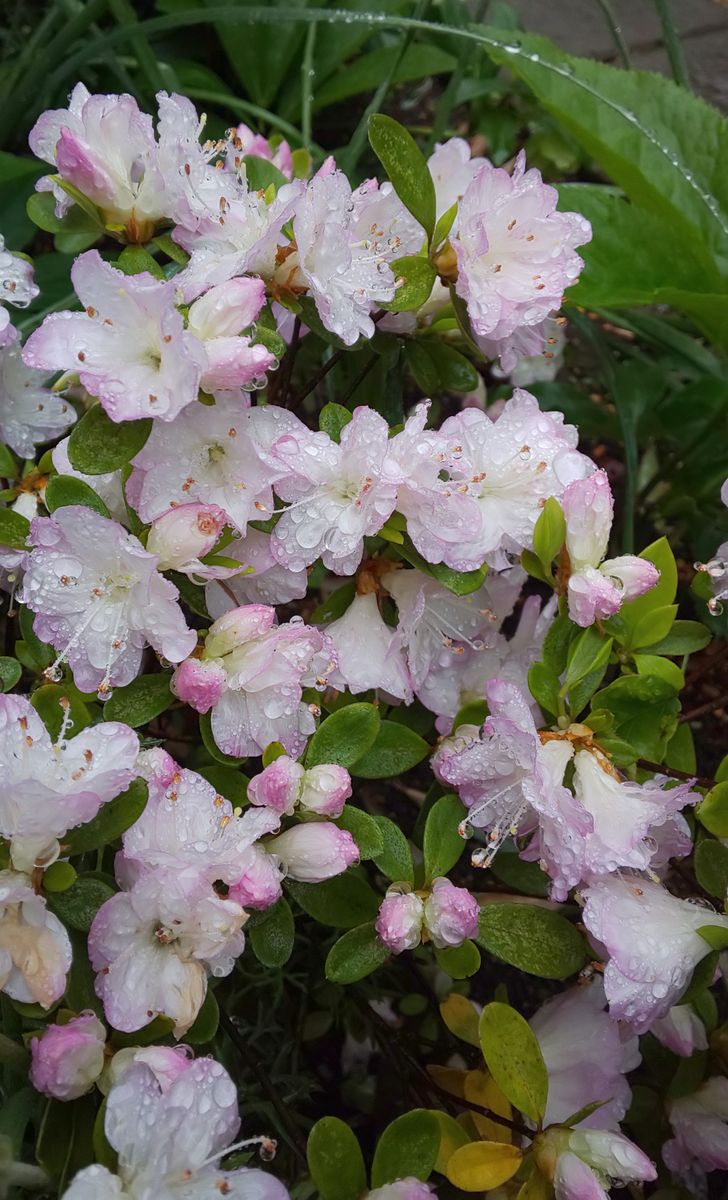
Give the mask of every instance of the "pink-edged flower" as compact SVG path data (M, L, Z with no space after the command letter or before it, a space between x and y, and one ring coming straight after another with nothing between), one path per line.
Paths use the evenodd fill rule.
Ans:
M436 214L438 219L451 209L456 203L459 209L463 198L473 180L488 161L481 157L471 157L471 148L464 138L452 138L443 143L439 143L428 160L428 169L435 185L436 201ZM450 231L450 237L457 233L460 216L459 210Z
M581 982L543 1004L530 1022L539 1043L549 1075L548 1103L544 1119L546 1125L565 1122L582 1108L597 1101L607 1102L579 1123L578 1128L617 1129L631 1102L631 1090L625 1075L639 1065L641 1059L638 1038L632 1031L616 1022L606 1013L604 989L599 979Z
M217 1194L256 1200L287 1200L287 1189L275 1177L255 1168L221 1169L218 1161L232 1149L240 1124L236 1086L223 1066L209 1057L192 1060L169 1087L163 1087L149 1066L139 1060L131 1065L110 1089L104 1116L104 1135L119 1158L115 1173L97 1164L84 1168L75 1176L63 1200L121 1200L125 1197L157 1197L161 1200L202 1200Z
M602 561L607 550L613 515L613 498L605 470L597 470L589 477L571 482L564 491L561 502L566 522L566 544L571 566L568 588L569 613L573 622L585 628L597 619L607 618L618 612L623 602L637 597L652 588L659 580L659 571L648 561L629 554Z
M106 505L111 516L123 525L128 519L124 497L121 474L119 470L112 472L93 475L87 475L77 470L70 461L68 447L70 439L66 436L52 449L51 456L53 465L58 474L71 476L88 484Z
M129 1047L116 1051L99 1081L99 1088L106 1095L110 1089L134 1063L142 1063L152 1072L162 1093L166 1093L177 1078L188 1070L193 1060L193 1050L188 1046L180 1044L173 1046L156 1045Z
M476 335L496 342L511 337L519 328L538 325L562 304L564 290L578 279L583 263L575 248L591 240L591 226L580 214L556 211L558 195L555 189L544 184L537 169L526 170L525 157L521 151L511 174L484 161L463 195L458 212L458 234L453 243L458 265L457 291L467 304L469 318Z
M315 726L314 711L302 701L303 687L323 688L335 660L330 640L317 629L306 625L296 616L283 625L276 625L275 609L262 605L247 605L231 611L215 621L208 632L202 656L202 661L215 660L225 670L225 689L212 706L212 730L216 743L224 753L240 756L261 754L272 741L279 741L292 757L300 754ZM196 676L190 691L186 686L188 677L184 667L173 676L173 687L179 697L192 704L200 693Z
M46 907L43 897L35 893L27 875L11 871L0 871L0 989L13 999L26 1003L38 1003L47 1010L64 994L67 974L71 964L72 952L70 941L64 926Z
M26 308L39 293L39 289L34 280L32 263L20 256L5 250L5 239L0 234L0 302L9 303L18 308ZM8 343L2 340L2 327L0 327L0 347Z
M708 610L713 615L720 615L723 610L723 601L728 600L728 540L719 546L713 558L705 563L695 563L695 570L707 573L711 584L712 595L708 601ZM724 505L728 506L728 479L725 479L721 489L721 499Z
M233 170L238 170L245 156L259 157L271 162L289 181L293 175L293 164L291 148L288 142L283 139L273 148L269 139L257 134L244 123L240 123L233 131L227 153L227 166Z
M103 804L123 792L137 775L136 762L140 744L135 732L119 722L104 722L88 728L67 739L64 731L54 745L37 712L25 698L14 695L1 695L0 700L0 760L3 764L4 787L0 801L0 835L10 841L11 860L17 869L31 871L36 864L49 865L60 853L59 841L69 830L94 818Z
M649 1031L659 1042L678 1056L690 1058L696 1051L708 1049L708 1042L705 1026L689 1003L671 1007L666 1016L654 1021L651 1025Z
M260 843L253 844L246 856L243 873L230 889L228 897L247 909L262 911L275 904L282 894L282 880L284 876L284 869L278 857L270 852Z
M321 557L325 565L337 574L352 574L361 561L365 536L376 535L393 511L397 500L397 469L389 458L388 426L382 417L371 409L363 406L356 409L350 422L343 428L340 445L323 433L315 434L302 430L281 437L275 447L276 453L287 466L289 473L281 478L276 490L282 499L292 503L283 513L272 534L271 550L280 563L288 563L289 569L300 570Z
M89 393L98 398L111 420L118 421L152 417L169 422L197 397L202 373L206 364L205 350L195 336L184 328L183 319L175 304L176 288L175 281L161 281L146 272L129 276L103 260L98 252L92 249L77 258L70 272L74 288L86 311L52 313L28 339L22 355L30 367L75 372Z
M665 1143L662 1152L665 1163L685 1184L696 1186L699 1192L704 1190L699 1186L706 1172L728 1169L728 1078L713 1075L700 1085L694 1093L671 1101L668 1106L668 1114L674 1137Z
M612 1017L628 1021L638 1034L648 1029L654 1020L664 1017L681 996L696 966L711 949L697 931L704 926L728 927L728 918L673 896L659 884L642 877L608 876L591 884L584 892L585 904L583 919L588 931L606 950L608 958L604 973L605 990Z
M250 527L243 539L237 539L225 547L224 554L240 563L240 572L228 579L224 588L214 581L208 582L205 592L206 605L210 616L214 619L235 607L247 604L279 605L306 596L308 584L308 574L306 568L293 571L288 563L276 561L271 549L271 536Z
M272 405L245 409L235 397L219 397L213 407L198 403L190 404L173 422L155 422L148 441L132 462L133 470L127 485L127 497L144 522L150 522L175 506L195 502L218 506L227 514L230 524L245 534L247 521L265 519L273 510L273 486L289 469L271 451L279 437L292 431L306 430L301 421L291 413Z
M331 685L342 690L346 688L354 694L374 689L410 703L413 697L412 684L402 648L402 640L398 631L387 625L380 614L376 595L372 592L355 596L345 613L326 627L326 633L335 650L337 666L330 676Z
M359 850L351 834L328 821L315 821L294 826L267 842L267 850L280 859L286 875L295 880L308 883L319 883L342 873L359 861Z
M434 1187L414 1177L405 1177L366 1192L366 1200L432 1200L434 1193Z
M42 640L54 646L60 655L51 671L55 671L63 660L70 664L77 684L83 691L100 690L130 682L137 675L146 643L171 662L179 662L192 652L197 640L195 632L188 629L177 601L178 590L156 570L157 559L145 551L139 540L117 523L81 505L58 508L50 518L36 518L31 525L30 540L34 548L28 556L21 600L35 613L34 630Z
M445 877L433 880L431 892L424 904L424 921L426 929L435 947L439 949L458 946L467 939L474 937L478 930L479 904L467 889L454 885Z
M140 817L123 835L123 853L117 857L116 872L122 882L132 884L141 874L177 870L196 875L212 884L218 880L230 886L235 885L245 871L253 844L261 837L278 829L279 816L269 809L248 809L241 815L236 815L230 802L222 797L208 781L194 771L177 768L170 781L164 774L158 781L150 778L148 803Z
M275 365L277 359L261 344L255 344L254 339L240 334L254 323L265 301L265 285L262 280L244 277L232 279L211 288L191 304L188 314L187 329L204 344L207 360L200 383L204 391L214 394L252 389L271 367Z
M176 867L165 867L139 877L129 891L117 893L102 905L93 920L88 939L90 962L97 973L96 988L110 1025L123 1032L133 1032L145 1027L159 1014L173 1019L175 1037L180 1037L192 1026L206 996L208 975L228 976L244 947L243 927L248 916L237 902L219 897L197 873L181 872Z
M201 559L212 551L224 530L227 520L227 514L217 506L198 503L191 503L172 508L153 522L147 538L147 550L158 558L158 570L174 570L202 579L225 578L234 573L237 568L204 563Z
M431 762L437 778L454 787L469 810L466 825L488 830L488 848L473 856L478 865L488 865L507 836L537 828L541 853L552 879L554 897L561 900L583 876L583 839L592 827L592 819L562 784L564 772L572 752L570 743L556 739L540 742L527 699L516 687L502 679L488 681L485 693L490 713L482 728L464 724L440 743Z
M67 401L44 386L48 372L36 370L25 365L20 348L15 344L0 350L0 438L17 454L25 458L34 458L38 445L56 438L67 430L76 420L76 412Z
M652 1181L658 1176L652 1161L632 1142L619 1132L585 1129L580 1128L566 1136L560 1135L563 1147L549 1173L553 1183L555 1200L608 1200L608 1189L612 1180L622 1183Z
M30 1078L34 1087L46 1096L63 1101L75 1100L91 1089L103 1070L106 1029L93 1012L88 1011L64 1024L54 1024L47 1027L41 1035L32 1039Z
M398 954L415 948L420 944L424 920L424 904L420 896L413 892L402 892L395 890L387 894L382 902L375 924L378 936L391 953Z
M251 779L248 785L248 798L252 804L267 807L281 815L293 815L297 806L304 813L335 818L341 815L345 801L351 794L351 781L348 771L335 764L322 764L306 769L299 763L284 755L273 761L258 775Z
M374 325L370 313L374 304L391 301L395 293L395 280L387 259L399 257L399 250L393 253L377 227L366 227L366 217L358 220L349 182L339 170L326 175L319 174L311 180L296 207L292 226L298 255L284 261L278 272L280 286L307 286L325 327L351 346L362 336L373 337Z
M202 659L193 657L186 660L177 667L171 683L173 693L201 714L208 713L221 699L227 687L227 673L220 659Z
M399 493L399 508L407 517L409 534L421 554L431 563L444 562L455 570L478 569L486 559L495 567L507 566L505 552L516 553L531 546L533 530L546 497L561 496L566 485L590 472L590 461L576 450L578 435L574 426L565 425L561 414L540 411L536 398L518 388L495 422L479 409L469 408L445 420L435 440L425 439L423 448L430 445L433 461L426 474L419 463L413 473L406 474Z

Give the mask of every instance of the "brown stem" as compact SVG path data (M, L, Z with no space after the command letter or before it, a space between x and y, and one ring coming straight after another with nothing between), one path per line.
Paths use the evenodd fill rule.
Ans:
M296 316L294 323L291 340L281 364L278 382L278 387L281 397L281 403L285 407L288 400L292 373L300 342L301 317Z
M728 694L724 694L716 699L703 704L683 714L679 718L679 722L684 723L696 719L701 716L712 712L728 703Z
M345 351L340 349L333 353L327 361L313 377L298 396L294 398L289 407L291 410L295 411L334 367L341 361L344 355Z
M637 760L637 766L646 770L650 770L656 773L662 774L675 779L694 782L699 786L707 788L711 788L716 785L716 781L708 777L704 777L698 776L693 773L686 772L647 760L641 758Z
M379 360L377 356L373 354L367 361L363 368L357 375L349 388L343 396L339 399L338 403L346 407L350 399L360 385L374 368Z

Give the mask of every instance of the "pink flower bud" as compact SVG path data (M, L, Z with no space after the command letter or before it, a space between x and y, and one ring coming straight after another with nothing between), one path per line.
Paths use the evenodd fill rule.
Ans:
M413 892L408 893L393 893L386 896L380 908L376 923L376 930L384 945L395 955L407 950L413 949L420 943L424 916L424 907L421 898Z
M147 550L159 559L159 569L184 571L186 567L210 552L218 541L227 520L225 512L217 506L198 503L191 503L172 508L153 522L147 539Z
M271 808L281 815L292 815L300 794L302 782L306 773L303 766L285 755L273 761L258 775L252 779L248 785L248 797L252 804Z
M255 321L265 300L265 284L261 278L237 277L211 288L190 306L188 317L188 329L202 341L224 337L235 337Z
M282 872L276 857L265 850L259 845L252 845L248 851L244 873L236 883L231 887L227 898L246 908L264 910L276 902L282 894L281 882Z
M467 889L454 886L447 878L439 878L434 880L431 893L424 905L424 914L426 927L434 946L439 949L458 946L465 940L474 936L478 930L479 906L474 898Z
M303 811L333 818L340 816L346 800L352 794L351 779L349 773L346 769L335 764L320 764L306 771L303 780L303 786L299 796L299 804Z
M50 1025L41 1036L32 1040L31 1047L32 1061L30 1071L31 1082L38 1091L57 1100L66 1101L74 1100L88 1092L100 1075L104 1065L104 1051L106 1032L104 1025L92 1012L86 1012L63 1025Z
M100 1090L106 1094L110 1087L118 1082L129 1067L135 1063L143 1063L152 1071L163 1094L167 1092L178 1077L186 1072L195 1060L192 1050L186 1045L168 1046L152 1045L147 1047L127 1047L115 1052L100 1084Z
M227 676L220 660L188 658L175 671L171 681L171 689L177 697L187 703L199 713L205 713L219 701L225 688Z
M237 647L268 632L275 623L276 618L275 609L269 606L256 604L242 606L226 613L215 621L210 628L205 643L205 658L217 658L229 653Z
M293 827L269 842L268 849L280 857L287 875L297 881L313 883L318 883L342 873L359 860L359 851L350 833L329 822L312 822Z

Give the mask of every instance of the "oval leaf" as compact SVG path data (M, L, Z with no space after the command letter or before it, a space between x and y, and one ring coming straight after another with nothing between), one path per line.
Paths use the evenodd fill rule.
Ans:
M100 405L94 405L78 422L71 433L68 448L69 459L75 469L87 475L93 475L112 472L126 466L146 443L152 426L152 419L146 419L116 423L111 420Z
M425 1109L415 1109L398 1118L387 1127L377 1143L372 1166L372 1187L377 1188L401 1178L413 1177L424 1181L428 1179L436 1163L440 1146L440 1126L435 1114Z
M392 118L383 114L373 114L369 119L368 130L370 144L386 171L400 200L422 226L430 239L434 231L436 216L436 201L434 184L425 160L415 141L406 129Z
M366 1171L362 1152L356 1136L348 1125L338 1118L329 1116L321 1119L314 1125L308 1137L307 1156L309 1171L322 1200L356 1200L367 1191Z
M104 706L104 719L122 722L134 728L138 728L163 713L169 706L173 699L169 684L170 675L159 673L139 676L129 684L115 690Z
M380 899L361 876L348 872L317 884L308 884L290 880L285 884L289 893L306 914L322 924L336 928L351 929L376 918L380 904Z
M340 984L347 984L356 982L370 974L385 962L389 956L389 952L380 940L371 921L348 931L334 944L327 957L325 965L326 978L332 982Z
M484 1008L480 1018L479 1029L481 1047L487 1067L496 1083L506 1098L525 1115L539 1124L544 1116L548 1095L548 1075L539 1044L527 1021L512 1006L493 1001Z
M481 910L478 933L476 940L481 947L498 958L530 974L549 979L564 979L578 972L589 959L589 950L582 936L563 916L540 906L522 904L494 903L485 905Z
M457 796L450 794L439 798L430 811L425 826L423 845L425 872L425 881L429 882L435 878L446 875L459 860L465 848L465 840L458 834L458 828L466 814L466 809Z
M305 763L307 768L324 763L336 764L349 768L373 746L380 729L380 716L374 705L367 703L355 703L344 707L329 715L321 724L309 743Z
M294 919L289 905L285 899L281 898L272 906L254 917L249 923L250 941L257 958L264 965L271 968L281 968L288 960L292 954L295 932Z
M351 774L356 777L372 779L395 777L412 768L429 754L431 748L426 741L408 727L396 722L382 721L380 729L374 742L362 757L353 762L350 767ZM354 705L339 711L343 714Z
M453 1153L447 1164L447 1177L454 1186L465 1192L481 1192L498 1187L511 1178L518 1171L524 1155L517 1147L499 1142L478 1141L462 1146Z
M382 835L384 846L382 853L374 856L374 862L381 872L392 882L405 882L414 883L414 866L408 840L396 824L387 817L380 815L374 818Z
M70 856L98 849L117 839L138 819L146 806L148 795L148 787L146 781L140 778L133 781L129 788L113 800L102 806L96 817L91 821L73 831L63 839L64 851Z
M46 506L51 513L62 507L71 506L81 506L86 507L109 519L110 514L107 506L90 485L72 476L58 475L52 477L49 481L45 491L45 500Z

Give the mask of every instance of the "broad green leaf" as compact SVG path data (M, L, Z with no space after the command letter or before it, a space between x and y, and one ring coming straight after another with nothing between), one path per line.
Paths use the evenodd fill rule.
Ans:
M533 549L541 564L547 577L551 575L553 559L558 555L565 541L566 523L563 511L558 501L553 497L548 497L534 528L533 541Z
M678 692L685 686L685 679L683 671L671 660L653 654L635 653L634 658L634 664L639 675L657 677L663 680ZM672 742L680 729L679 725L671 741Z
M688 253L699 254L706 273L706 286L716 279L706 248L726 267L728 236L728 185L720 168L728 150L728 127L720 112L667 78L648 72L628 71L565 54L545 38L527 34L509 36L487 27L487 51L494 60L514 72L632 200L663 217Z
M76 470L88 475L112 472L126 466L145 444L151 431L152 421L148 419L116 423L111 420L100 405L94 405L77 423L71 434L68 446L69 459Z
M651 610L643 615L634 626L630 641L633 648L641 648L668 637L674 623L678 609L678 605L666 605Z
M317 91L314 102L314 111L367 91L374 91L382 79L386 78L396 64L391 84L413 81L451 72L456 64L456 58L430 43L415 43L410 45L401 54L399 45L381 46L348 62Z
M272 184L277 192L281 187L286 185L288 181L281 171L270 161L258 156L246 155L242 158L246 168L246 178L250 191L265 191Z
M440 1144L440 1126L433 1112L425 1109L414 1109L393 1121L383 1132L377 1144L373 1158L371 1182L374 1189L402 1178L413 1177L424 1181L428 1179L437 1161Z
M453 1153L447 1164L447 1177L454 1186L465 1192L482 1192L499 1187L513 1177L518 1170L523 1159L523 1153L518 1147L500 1142L478 1141L462 1146Z
M486 1065L496 1083L507 1099L526 1116L536 1123L541 1123L545 1112L548 1095L548 1075L539 1044L527 1021L513 1008L504 1003L492 1002L482 1010L479 1025L480 1042Z
M280 742L274 741L265 746L262 757L262 764L264 768L268 766L279 758L286 755L285 747Z
M369 119L368 132L372 148L387 172L395 190L401 201L423 227L429 238L433 234L436 217L436 201L434 184L423 155L409 132L394 119L383 114L373 114Z
M208 985L202 1006L194 1022L185 1035L185 1041L193 1046L207 1044L214 1038L219 1026L219 1006L213 991Z
M375 740L363 755L350 764L351 775L361 778L376 779L395 777L407 771L416 765L430 753L430 745L412 730L402 724L383 720ZM348 706L328 719L351 711L354 706Z
M453 1035L473 1046L479 1046L479 1013L472 1003L463 995L453 991L439 1006L441 1015L445 1024Z
M243 808L248 804L247 789L248 777L236 768L217 763L196 768L201 775L226 799L235 807Z
M694 854L694 867L697 880L701 887L707 892L725 902L728 898L728 848L716 840L706 838L697 845Z
M702 623L697 621L679 619L674 621L669 633L660 642L648 645L643 648L646 652L653 654L676 656L681 656L698 652L710 643L711 637L710 633Z
M433 1114L437 1119L440 1129L440 1145L436 1162L433 1169L442 1174L446 1174L448 1162L456 1150L470 1141L469 1136L455 1118L440 1110L432 1110Z
M91 713L73 684L69 683L43 685L34 691L29 699L46 727L52 740L57 741L64 723L64 718L69 718L72 723L71 732L75 735L92 723Z
M384 846L382 835L374 817L353 805L346 804L340 817L336 819L335 824L340 828L347 830L352 836L358 847L361 860L369 860L382 853Z
M393 882L403 882L414 883L414 868L411 851L406 836L391 819L383 815L379 815L374 818L382 835L384 847L382 852L373 857L375 864L382 873Z
M173 699L169 684L170 676L163 673L148 675L141 675L124 687L116 688L104 706L104 719L122 722L136 729L148 723L167 709Z
M621 676L596 694L592 701L592 710L606 709L613 714L615 722L614 735L633 747L636 757L642 757L654 761L661 761L668 742L674 733L680 708L680 704L674 687L665 680L652 675Z
M375 919L379 910L381 900L361 875L348 872L317 884L312 884L288 880L286 884L287 891L306 913L320 923L337 928L350 929Z
M544 664L555 676L560 676L565 669L571 641L578 635L579 631L566 615L558 615L551 625L545 637L542 648L541 657Z
M78 931L87 933L100 906L114 894L114 888L102 880L92 875L80 875L71 887L61 892L53 893L49 898L49 905L52 910L65 924Z
M467 357L453 347L427 337L407 343L407 358L416 380L422 386L426 381L431 385L425 389L428 393L441 391L454 392L470 392L476 389L479 379L478 372Z
M13 251L20 250L32 240L35 230L26 210L27 200L34 194L33 187L39 176L47 171L46 165L26 156L19 156L3 151L0 155L0 209L2 213L2 225L6 246Z
M564 691L569 691L590 674L597 671L608 662L612 646L612 639L604 637L594 625L583 630L571 643L569 648Z
M411 256L392 261L391 267L394 274L397 289L392 301L381 306L387 310L395 313L418 310L428 301L436 278L435 269L427 259L419 256Z
M22 673L22 668L20 663L14 658L7 656L0 656L0 690L5 693L9 692L16 685L20 678Z
M494 902L486 904L481 910L479 931L476 940L481 947L498 958L529 974L552 979L564 979L577 973L588 961L589 951L586 943L575 927L561 915L548 909L533 905Z
M78 877L76 870L68 861L55 861L43 873L42 885L45 892L50 893L65 892L73 885Z
M148 787L145 780L139 778L134 780L127 790L113 800L103 805L94 819L72 831L63 839L64 852L71 856L99 849L117 839L138 819L145 808L148 796Z
M307 1160L310 1173L321 1200L358 1200L367 1190L366 1170L362 1153L358 1140L348 1124L334 1116L327 1116L316 1122L309 1135L307 1145Z
M701 824L718 838L728 838L728 781L720 782L708 792L696 810L696 815Z
M481 955L476 945L467 938L460 946L435 949L435 958L439 967L454 979L458 980L472 977L478 970L481 964Z
M528 670L528 686L532 695L544 712L556 716L559 711L560 690L561 684L558 676L553 673L543 662L534 662Z
M165 280L164 270L151 254L141 246L127 246L122 252L114 265L124 273L131 276L146 272L159 280Z
M288 961L293 949L295 931L293 915L290 906L284 898L280 898L273 906L254 916L248 926L252 948L259 961L269 968L280 968Z
M380 731L381 721L378 711L374 705L365 703L353 703L331 714L323 721L309 742L305 763L307 768L324 763L336 764L349 768L372 747Z
M352 420L352 412L339 404L331 402L324 405L319 417L319 428L326 433L336 442L340 442L342 429Z
M501 882L506 884L508 888L533 897L547 897L549 892L549 879L546 873L541 870L537 863L524 861L517 853L509 853L502 849L496 856L490 868L494 876Z
M445 876L459 860L465 848L465 840L458 834L458 827L466 816L466 809L457 796L451 794L440 797L432 807L426 821L423 842L425 881L428 882L439 876Z
M697 931L713 950L722 951L728 948L728 931L725 927L712 925L708 923L704 926L701 926Z
M405 560L425 574L434 578L446 588L457 595L467 595L477 590L484 582L487 572L487 566L468 572L458 572L442 564L428 564L415 548L408 536L398 551Z
M344 985L357 982L373 972L389 958L389 952L378 937L372 921L349 930L341 937L330 950L325 963L325 976L331 982Z
M29 665L20 652L20 643L16 643L15 650L17 657L21 659L24 665L28 665L35 671L43 671L50 666L55 657L54 649L40 640L34 631L35 613L25 605L20 605L18 612L18 621L25 648L33 661Z
M11 509L5 508L0 510L0 546L16 549L25 549L30 527L28 519L21 514Z

